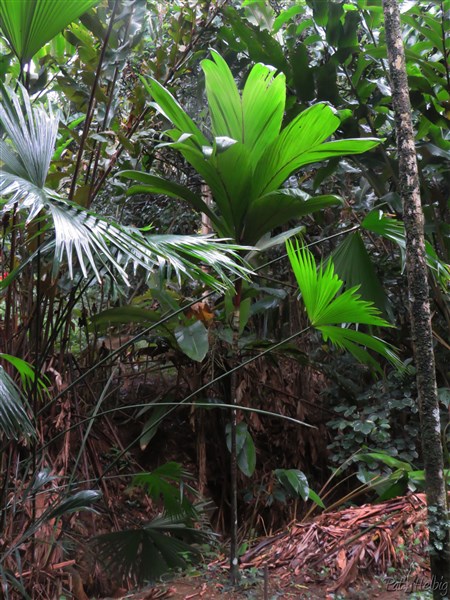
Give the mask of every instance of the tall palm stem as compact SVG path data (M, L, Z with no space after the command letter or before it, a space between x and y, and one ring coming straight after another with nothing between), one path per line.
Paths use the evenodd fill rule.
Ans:
M231 374L230 379L231 420L230 437L231 444L230 453L230 470L231 512L230 545L230 581L235 586L239 581L238 535L238 513L237 492L238 488L237 481L238 475L237 452L237 375L238 371L234 370ZM233 303L234 307L232 319L232 329L233 333L232 344L233 367L239 364L239 341L240 319L240 310L242 286L242 280L238 280L235 285L235 295L233 299Z

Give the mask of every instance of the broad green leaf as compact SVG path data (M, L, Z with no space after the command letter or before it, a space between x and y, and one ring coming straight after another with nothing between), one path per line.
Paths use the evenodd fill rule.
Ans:
M211 52L213 60L206 59L200 63L205 74L206 89L213 131L214 136L227 136L242 142L243 140L243 118L241 98L232 74L226 62L218 53L213 51Z
M275 19L272 29L273 33L277 33L281 28L284 24L299 14L303 14L305 10L304 6L298 5L294 5L287 9L281 11L279 15Z
M130 488L139 487L143 487L153 500L158 501L162 499L166 513L173 516L193 513L193 506L188 500L180 491L179 484L189 476L187 472L183 470L180 464L173 460L158 467L151 472L141 473L133 478Z
M308 499L310 490L306 475L301 471L297 469L276 469L274 472L278 480L281 484L291 496L300 497L305 501Z
M316 327L321 332L325 341L331 341L335 346L348 351L352 354L361 362L370 364L379 370L379 365L363 347L366 347L385 357L394 367L400 371L404 369L404 365L399 359L395 352L395 350L391 345L377 337L351 329L343 327L331 326Z
M250 252L246 257L246 260L249 261L257 252L264 251L272 247L283 244L291 237L304 233L306 226L300 225L295 227L276 235L272 237L269 233L265 234L262 238L261 237L255 246L255 251Z
M210 188L217 210L211 209L215 217L211 219L219 234L243 243L253 244L276 227L290 220L332 204L331 196L308 199L307 207L302 191L277 191L290 175L304 165L327 159L364 152L378 144L378 140L367 138L351 140L328 141L341 122L337 113L326 103L314 105L297 116L281 131L286 95L286 80L280 67L278 73L273 67L258 63L251 70L241 95L227 64L220 55L213 51L212 58L201 62L205 74L208 102L212 124L212 140L207 140L171 94L154 80L143 82L159 109L176 127L166 132L173 142L163 143L180 152ZM182 197L199 210L206 213L200 199L180 190L165 188L167 195ZM162 191L162 183L152 182ZM132 191L144 191L139 186Z
M416 470L414 471L410 471L408 472L408 476L410 480L421 485L425 485L425 471L423 470ZM450 483L450 469L444 469L444 474L447 480L447 485L449 485Z
M293 243L288 240L287 244L288 254L299 286L308 316L313 326L317 327L330 324L351 323L356 323L389 327L389 323L380 317L378 309L370 302L364 301L356 294L357 288L352 288L337 296L343 286L343 282L334 271L334 264L330 260L325 267L321 264L317 270L313 254L305 248L301 249L297 241L297 249L295 253Z
M239 422L236 427L236 449L237 463L239 468L246 476L250 477L254 472L256 464L256 452L254 442L245 422ZM231 425L229 422L226 427L226 444L229 451L231 452Z
M35 383L36 373L32 365L26 361L18 357L4 353L0 353L0 357L6 360L16 368L20 375L23 387L25 388L29 388ZM38 376L37 381L39 390L45 390L46 388L44 381Z
M359 291L364 299L373 302L379 310L386 311L388 304L388 300L377 275L374 267L359 233L355 232L346 237L344 241L339 245L333 253L332 258L337 273L344 282L347 289L355 287L359 285Z
M289 188L283 188L259 197L252 202L248 210L246 217L246 224L243 237L244 243L248 245L254 245L266 232L270 231L292 219L296 219L327 207L340 204L341 200L339 197L330 195L313 197L299 189Z
M214 223L216 220L216 216L198 194L195 193L185 186L176 183L148 173L137 171L128 171L120 171L118 176L141 182L143 185L132 186L127 192L127 196L139 193L146 193L163 194L170 197L184 200L200 212L205 213Z
M181 350L190 358L195 361L200 362L204 359L209 349L208 338L208 331L201 321L197 321L189 326L181 326L176 329L174 333L178 344Z
M236 425L236 454L238 455L244 448L248 431L247 425L245 422L241 422ZM226 426L226 444L229 452L231 452L231 425L229 422Z
M222 214L227 215L233 224L235 241L242 240L242 230L247 219L245 217L252 195L252 169L251 164L252 158L246 146L238 142L222 153L213 158L211 162L213 163L226 197L223 198L222 194L217 194L217 189L214 185L210 186L219 208Z
M97 4L98 0L54 0L0 0L0 27L5 37L22 64L27 62L48 42L71 23L92 7Z
M404 224L393 218L384 216L383 212L379 210L375 210L368 213L360 225L367 230L378 234L396 243L399 247L402 253L402 261L404 264L406 243L405 237Z
M326 508L325 505L320 497L317 493L310 489L309 492L309 499L319 506L320 507L324 509Z
M397 481L388 486L383 490L384 486L374 486L379 489L379 494L378 498L380 502L386 501L395 498L399 496L403 496L408 492L407 487L408 479L404 474L399 477Z
M288 124L283 130L275 141L267 147L255 170L255 183L254 195L262 195L279 188L288 177L302 166L337 156L363 153L379 144L380 140L369 138L365 138L325 142L336 130L341 122L333 109L328 104L316 104L301 113Z
M155 107L171 122L175 125L181 134L192 134L192 139L196 144L198 148L208 145L208 140L187 114L169 91L153 78L147 80L141 77L141 81L156 103Z
M358 458L364 460L372 461L377 460L383 463L392 468L407 471L412 471L412 466L408 463L391 456L389 454L379 451L381 452L366 452L358 454Z
M266 148L255 170L255 197L278 189L289 176L301 166L308 163L302 161L309 151L322 143L335 132L341 121L329 105L323 103L314 105L301 113L285 127L275 141Z
M242 448L239 452L237 456L237 463L240 470L248 477L252 476L254 472L256 465L256 452L254 443L251 434L246 430L245 442Z
M252 163L256 164L268 144L272 143L280 133L284 113L286 94L286 85L284 73L277 73L274 68L263 65L259 63L253 67L247 79L242 96L243 125L241 139L251 156Z

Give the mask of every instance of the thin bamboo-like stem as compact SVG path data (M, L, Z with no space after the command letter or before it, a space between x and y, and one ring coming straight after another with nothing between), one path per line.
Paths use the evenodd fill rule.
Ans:
M238 484L237 480L238 476L237 451L237 369L231 373L230 380L230 401L232 406L231 413L231 421L230 438L231 436L230 467L231 515L230 540L230 580L232 585L237 585L239 581L238 537ZM235 287L235 294L233 300L234 309L232 320L232 329L233 333L232 350L233 362L239 366L239 342L240 320L240 310L242 287L242 280L237 280Z
M86 142L89 132L94 112L97 89L109 40L114 25L116 13L119 7L120 0L115 0L107 31L104 39L100 56L94 80L92 87L81 139L71 183L68 199L73 200L76 188L78 173L80 168Z

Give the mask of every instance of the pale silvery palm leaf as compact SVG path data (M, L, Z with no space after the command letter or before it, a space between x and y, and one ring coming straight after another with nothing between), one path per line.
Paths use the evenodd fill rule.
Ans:
M0 108L0 120L11 143L1 141L0 149L3 166L0 176L0 196L8 197L3 210L19 209L28 211L27 223L41 214L52 218L55 241L55 256L52 275L57 275L63 260L67 260L70 275L73 276L73 264L76 257L84 277L92 270L100 282L104 269L113 275L117 274L128 284L126 268L130 262L136 269L139 265L148 271L169 266L179 280L183 276L201 281L221 290L231 283L228 274L244 277L249 273L237 254L238 247L210 237L188 236L148 236L136 228L126 227L113 223L64 199L44 186L54 148L58 125L58 118L50 108L47 113L43 108L32 106L25 88L20 88L22 104L18 95L0 85L4 101ZM221 283L201 268L201 261L220 277Z
M54 149L58 128L59 120L50 107L48 113L40 106L31 106L29 95L24 88L20 86L21 96L1 86L3 102L0 106L0 120L8 137L11 141L16 152L14 153L4 140L0 140L0 156L6 170L32 183L40 189L44 186Z
M30 437L35 436L35 431L33 426L24 407L20 391L6 371L0 365L0 431L8 438L12 438L16 439L21 436Z

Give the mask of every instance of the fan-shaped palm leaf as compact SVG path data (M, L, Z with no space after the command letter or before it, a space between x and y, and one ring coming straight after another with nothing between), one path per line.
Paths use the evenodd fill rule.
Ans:
M24 400L21 395L22 394L6 371L0 365L0 431L8 438L18 439L20 436L31 437L35 435L35 431L24 407Z
M171 569L187 567L187 563L184 557L188 555L192 558L199 558L199 551L191 544L205 541L206 534L189 526L184 520L171 517L160 516L154 519L140 529L132 529L110 533L98 536L91 541L96 556L106 569L116 577L123 580L129 577L138 582L153 581Z
M402 366L391 345L371 335L348 328L348 324L362 324L383 327L392 327L389 323L380 316L380 311L370 302L364 300L357 294L358 286L339 294L344 284L334 272L334 265L330 259L326 265L320 264L318 268L312 254L307 248L301 247L297 241L295 246L289 239L286 243L289 259L297 281L308 317L312 325L322 333L325 341L330 340L333 344L350 352L359 360L380 368L378 364L364 347L369 348L383 356L398 368Z
M91 268L100 281L104 270L119 276L128 283L126 269L129 263L150 270L168 265L178 278L184 276L201 281L220 290L231 283L229 276L247 276L248 271L239 258L237 246L206 236L165 236L147 235L141 230L112 223L62 198L44 186L46 175L54 149L58 120L51 110L47 113L42 108L31 106L27 92L21 87L23 110L16 94L3 88L2 92L6 100L0 107L0 120L12 144L1 141L0 151L4 166L0 174L0 196L9 196L4 208L8 210L16 206L29 212L27 222L35 218L42 212L52 219L55 241L54 275L58 272L63 258L67 260L71 277L73 273L73 264L75 256L85 277ZM218 281L202 269L202 263L210 267L223 281Z
M97 0L42 0L0 0L0 27L5 37L22 64L28 62L36 52L68 25L93 6L99 2Z

